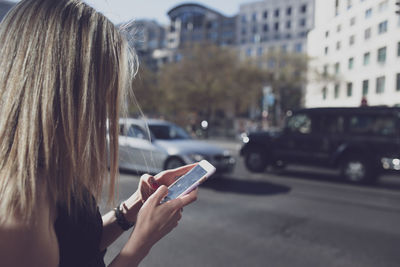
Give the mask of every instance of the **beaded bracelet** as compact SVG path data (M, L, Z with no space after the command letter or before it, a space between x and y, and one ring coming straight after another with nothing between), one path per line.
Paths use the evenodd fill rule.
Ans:
M123 205L123 203L122 203L115 208L115 210L114 208L116 220L119 226L125 231L129 229L134 226L134 223L132 222L127 221L122 211L121 206L121 204Z

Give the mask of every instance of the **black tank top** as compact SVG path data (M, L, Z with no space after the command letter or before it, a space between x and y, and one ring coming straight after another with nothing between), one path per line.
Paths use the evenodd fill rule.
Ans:
M96 209L86 209L75 204L71 206L71 215L69 215L66 207L58 205L57 209L58 213L54 226L58 241L60 257L60 267L105 267L104 256L106 251L100 251L99 247L101 239L103 226L102 223L102 217L96 204Z

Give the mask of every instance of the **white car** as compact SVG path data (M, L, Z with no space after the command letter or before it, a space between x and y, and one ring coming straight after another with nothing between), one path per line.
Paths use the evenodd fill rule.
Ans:
M193 139L184 129L172 123L161 120L143 120L126 118L119 121L120 130L119 143L119 165L121 169L133 170L138 172L157 173L163 170L175 168L184 165L200 161L205 159L215 166L219 173L231 172L235 166L235 161L230 152L205 142Z

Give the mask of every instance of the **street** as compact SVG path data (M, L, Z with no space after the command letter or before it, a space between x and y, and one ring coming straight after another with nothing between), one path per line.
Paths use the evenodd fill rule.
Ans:
M251 174L245 168L241 158L237 158L237 164L233 174L222 177L214 177L200 187L198 201L185 208L179 226L153 247L140 266L308 266L367 266L399 266L400 258L399 248L400 242L400 176L385 175L376 186L355 186L344 183L337 179L334 172L297 167L290 167L280 173L268 172L261 174ZM136 190L139 177L129 173L121 173L120 182L120 199L126 198ZM129 231L108 249L106 256L106 264L117 254L129 237ZM220 142L215 142L223 146L227 146L237 156L239 145Z

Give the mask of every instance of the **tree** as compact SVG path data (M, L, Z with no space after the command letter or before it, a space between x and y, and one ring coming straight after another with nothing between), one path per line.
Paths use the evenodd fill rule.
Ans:
M307 80L307 72L309 59L308 59L307 55L298 53L278 52L270 52L254 62L256 64L266 70L267 74L266 84L272 87L275 98L275 102L273 107L271 107L271 111L273 114L273 124L279 125L284 114L289 110L300 108L303 104L304 90Z
M187 114L189 112L196 113L204 119L210 122L219 116L229 115L232 117L244 112L255 100L260 93L262 86L263 75L261 71L253 66L239 61L234 51L227 48L218 47L214 45L203 44L201 45L194 45L181 51L182 56L182 60L178 62L166 65L161 69L160 78L160 83L165 91L166 102L171 103L166 107L166 111L176 117Z
M146 65L140 64L138 72L133 82L132 86L134 95L129 106L129 113L134 116L141 116L141 110L148 116L159 116L162 112L162 108L164 96L164 92L158 84L158 74L149 69Z

